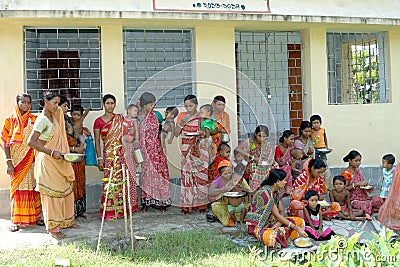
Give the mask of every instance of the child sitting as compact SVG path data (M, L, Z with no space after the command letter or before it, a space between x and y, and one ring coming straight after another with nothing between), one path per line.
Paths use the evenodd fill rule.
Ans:
M212 180L217 176L220 174L217 167L221 161L228 160L230 163L230 156L231 150L230 146L226 143L221 143L217 150L217 154L218 153L214 161L213 165L214 167Z
M330 228L326 228L324 229L323 225L322 216L322 212L320 204L318 204L319 197L318 193L314 190L308 190L305 194L305 200L308 202L304 209L304 219L306 223L305 231L309 237L317 241L328 240L334 235L335 235L334 231Z
M350 198L350 193L346 188L345 190L346 181L345 177L341 176L342 175L338 175L333 178L333 183L334 189L329 192L330 202L338 202L341 207L341 211L339 213L336 218L340 219L361 220L371 220L371 216L367 214L363 218L363 210L354 209L352 208Z
M234 161L233 159L232 164L234 167L234 171L240 173L244 173L245 170L247 165L247 161L245 160L244 159L244 155L237 150L235 148L234 153Z
M240 173L234 172L232 176L232 181L234 185L234 188L230 191L234 192L238 192L240 194L244 194L244 196L240 197L228 197L228 204L227 208L231 218L234 222L235 225L237 225L237 219L235 214L240 213L240 219L239 223L241 224L245 222L245 218L247 214L247 209L244 204L244 199L248 194L249 193L248 186L245 180L243 180L243 175Z
M293 182L303 171L303 166L304 162L303 158L307 157L306 156L302 150L298 148L293 148L291 151L291 156L293 157L292 164L292 176Z
M73 105L71 108L71 120L74 125L74 129L75 137L78 141L79 139L79 144L85 144L85 136L83 135L84 131L83 122L86 117L90 111L90 108L87 108L85 111L81 105Z
M395 158L392 154L388 154L383 156L382 161L382 167L383 167L382 171L383 175L382 182L380 197L384 200L387 198L389 190L392 184L393 180L393 172L395 168L394 166L393 166L395 162Z
M177 116L179 112L177 108L175 107L168 107L165 111L165 118L162 123L161 126L160 138L163 149L165 150L166 146L166 139L168 135L169 133L170 135L167 141L171 145L174 137L175 127L175 121L174 121Z

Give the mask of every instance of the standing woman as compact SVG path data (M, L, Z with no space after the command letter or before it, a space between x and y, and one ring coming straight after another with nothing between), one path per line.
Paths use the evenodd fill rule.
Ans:
M80 216L89 220L90 216L86 212L86 183L85 164L85 160L83 157L82 160L79 162L72 163L72 168L73 166L75 176L74 185L74 205L75 217ZM69 107L69 101L64 96L60 96L60 106L63 112L64 116L66 133L69 146L69 151L72 153L76 153L83 154L85 151L85 143L79 143L79 136L77 139L74 130L74 125L70 118L67 114Z
M292 188L292 161L291 150L293 147L295 136L293 132L289 130L285 130L279 140L280 144L277 145L275 149L275 160L278 164L280 169L284 170L286 174L286 179L287 183L285 187L286 191L285 193L289 196Z
M123 125L124 117L120 114L115 114L114 111L116 104L116 97L110 94L106 94L103 98L103 102L105 114L95 120L94 125L95 148L98 162L98 168L100 171L104 171L104 178L110 178L111 167L113 169L112 176L114 184L115 183L121 182L123 178L122 171L122 164L126 165L122 143ZM109 181L103 183L101 205L99 216L101 219L105 208L105 220L108 221L111 219L116 218L116 210L119 217L123 217L123 194L122 185L119 185L116 190L115 198L105 200L106 190L105 186ZM132 208L131 212L137 211L138 207L137 203L136 182L135 177L130 177L131 202ZM101 151L100 138L103 142L103 152ZM114 205L114 199L117 203Z
M10 191L11 219L12 225L8 226L11 232L18 231L20 227L37 224L43 225L43 221L40 219L41 211L40 194L34 190L36 182L35 183L33 163L35 155L34 150L27 145L27 140L32 131L36 116L30 113L31 103L31 95L23 93L16 96L17 105L13 114L6 118L4 122L1 134L1 145L4 149L6 158L7 172L11 179Z
M182 156L181 166L181 201L180 206L183 213L191 213L193 209L198 210L202 213L206 211L208 200L208 168L209 158L208 149L205 142L199 142L199 146L196 146L199 136L200 125L201 120L198 111L197 112L198 102L196 96L192 95L187 95L184 100L184 105L187 112L182 112L178 115L175 136L177 137L182 133L181 158Z
M300 132L300 134L296 139L294 143L294 147L297 148L301 149L305 155L309 158L314 158L314 148L311 137L312 124L308 121L302 121L299 128Z
M156 103L156 99L154 95L145 91L140 97L139 101L141 109L139 115L140 121L139 130L140 142L143 154L142 173L142 192L141 199L142 209L145 213L148 207L153 207L158 209L164 213L171 204L170 193L169 173L165 151L162 149L160 139L158 138L159 122L155 112L153 109Z
M249 161L247 165L243 176L248 182L252 190L256 190L260 185L263 180L265 180L268 174L274 163L274 155L271 144L267 139L269 135L268 126L260 125L256 127L254 134L254 138L250 138L242 142L235 150L247 157L248 157Z
M28 145L36 150L35 165L36 190L40 191L44 219L48 233L53 237L57 239L66 238L65 234L61 232L61 228L81 228L74 223L74 197L73 190L74 172L70 162L63 160L62 154L69 153L69 148L65 128L64 116L62 110L58 105L60 101L59 95L53 91L48 91L44 93L41 103L43 110L36 120L31 134L28 141Z

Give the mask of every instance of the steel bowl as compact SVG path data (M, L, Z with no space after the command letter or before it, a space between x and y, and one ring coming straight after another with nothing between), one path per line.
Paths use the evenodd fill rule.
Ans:
M316 242L312 239L308 237L306 238L301 237L297 238L292 241L295 246L301 248L307 248L312 247L315 243Z
M83 158L86 155L82 154L72 153L67 153L62 155L65 160L71 162L80 162Z

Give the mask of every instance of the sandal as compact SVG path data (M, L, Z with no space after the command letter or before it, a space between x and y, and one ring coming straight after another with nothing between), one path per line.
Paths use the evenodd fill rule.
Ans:
M14 224L13 224L8 227L8 228L10 232L15 232L20 230L19 226Z
M44 220L40 219L36 221L36 225L40 226L44 226L45 224Z

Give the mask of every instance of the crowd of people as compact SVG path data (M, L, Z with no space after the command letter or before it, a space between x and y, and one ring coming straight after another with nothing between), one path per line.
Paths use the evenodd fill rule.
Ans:
M179 136L181 159L181 190L179 207L184 214L198 211L205 214L210 206L212 211L205 216L210 221L218 221L225 226L247 225L248 232L269 247L287 246L290 239L300 236L321 240L329 239L335 232L323 226L323 218L337 218L347 220L371 220L372 213L379 211L379 220L389 228L400 229L399 207L387 204L398 197L400 174L393 155L389 154L383 157L382 187L380 196L369 196L373 189L365 180L360 169L361 154L353 149L342 160L349 164L340 176L327 177L326 155L329 151L326 130L321 127L322 119L318 114L301 123L298 136L288 129L283 132L278 144L274 147L269 140L269 128L264 125L257 126L252 137L243 141L234 149L232 159L230 143L230 117L225 111L226 99L220 95L216 96L211 103L199 106L196 95L188 95L183 99L185 111L179 113L177 107L167 107L164 116L154 109L157 99L152 93L144 92L136 103L128 106L126 115L115 114L116 98L109 93L103 96L104 114L96 119L93 126L94 144L98 169L104 173L104 180L99 217L108 221L127 213L138 211L139 205L136 180L136 173L140 170L141 192L140 205L142 213L153 207L165 213L171 204L169 173L167 161L168 147ZM70 153L85 154L86 138L91 135L91 131L82 124L89 111L78 105L70 106L69 100L53 91L44 92L41 104L43 111L37 116L30 113L32 98L27 94L19 94L16 99L17 103L14 113L5 120L2 131L2 143L5 153L8 173L11 178L10 194L11 198L11 220L10 231L17 231L22 227L36 224L45 225L48 233L59 240L66 237L61 228L81 228L74 222L77 216L90 218L86 212L85 159L73 163L66 161L64 155ZM116 182L117 189L112 198L108 197L107 184L112 177ZM284 196L290 196L290 204L285 208L281 202ZM130 186L123 186L123 180L125 176L133 178L128 180ZM332 181L332 188L326 187L329 177Z

